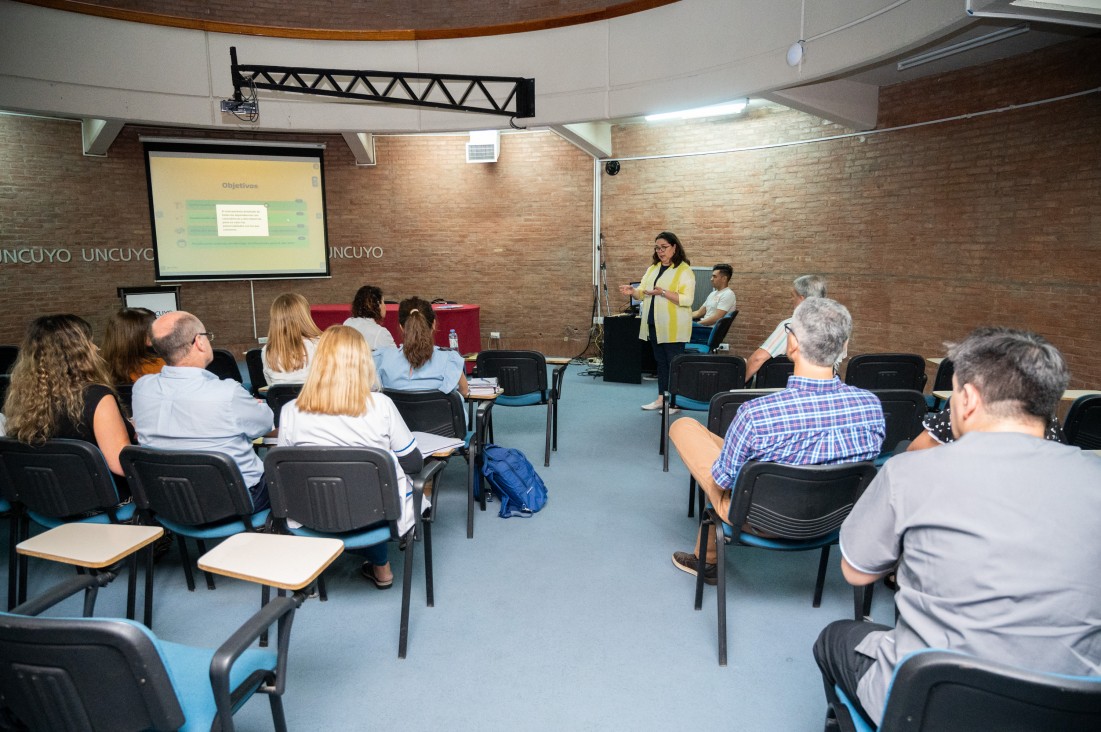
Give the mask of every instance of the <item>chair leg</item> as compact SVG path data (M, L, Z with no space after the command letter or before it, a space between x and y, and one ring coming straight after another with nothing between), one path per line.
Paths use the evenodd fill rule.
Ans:
M830 545L826 544L822 549L812 605L816 608L820 607L826 572L828 567L828 563L830 551Z
M152 629L153 621L154 557L154 544L151 544L145 548L146 555L144 601L144 622L147 628Z
M133 553L128 559L127 613L125 617L129 620L134 620L136 616L136 594L138 569L137 554Z
M719 539L722 530L718 517L709 517L713 521L716 531L717 557L717 592L716 596L719 658L719 665L723 667L727 666L727 626L726 603L725 570L725 542Z
M195 590L195 584L185 537L181 534L177 534L177 541L181 556L181 560L183 567L188 590L192 592Z
M214 577L212 573L203 571L204 573L208 590L214 590L216 589ZM197 545L200 552L200 557L206 553L207 549L204 541L200 539L201 540L197 540Z
M667 419L666 406L663 404L661 411L661 419L659 437L659 454L664 455L665 453L665 446L666 424Z
M659 451L663 458L663 472L668 472L669 468L669 437L668 433L669 429L669 420L667 415L668 405L666 404L662 406L661 439L661 446Z
M704 580L704 572L698 570L703 563L702 558L706 557L709 545L706 521L702 521L699 525L699 535L700 557L697 558L697 577L695 591L694 610L702 610L702 603Z
M317 578L317 582L319 599L322 602L327 602L327 591L323 575L322 575Z
M694 517L695 513L694 512L696 500L696 490L694 477L690 475L690 478L688 494L688 510L687 515L689 518Z
M551 443L551 439L553 416L553 402L548 400L547 409L547 419L545 441L545 467L549 467L550 461Z
M14 507L9 518L9 546L7 611L9 611L15 607L18 594L18 555L16 547L19 542L19 522Z
M862 586L854 586L854 619L858 621L870 616L873 597L874 583Z
M273 719L273 725L276 732L287 732L287 727L284 710L281 700L281 695L272 693L268 695Z
M261 608L267 605L270 600L270 595L271 587L267 585L261 585ZM267 647L269 643L268 632L268 628L264 628L259 638L259 647Z
M408 635L410 595L411 589L412 568L416 541L410 540L405 543L404 559L401 616L399 628L399 649L398 656L402 659L406 658Z
M706 497L702 489L697 484L696 489L698 515L702 522L704 514Z
M18 560L18 568L17 572L18 580L18 593L17 604L26 603L28 576L28 556L20 554ZM18 534L19 538L29 537L29 519L26 515L22 515L19 520L20 528Z
M422 523L424 534L424 552L426 595L426 602L428 607L434 607L434 601L433 576L431 534L431 522Z
M552 451L557 451L558 402L556 398L552 402L553 419L552 430Z
M473 538L474 506L475 481L476 479L475 471L476 463L476 448L472 445L467 454L467 500L467 538Z

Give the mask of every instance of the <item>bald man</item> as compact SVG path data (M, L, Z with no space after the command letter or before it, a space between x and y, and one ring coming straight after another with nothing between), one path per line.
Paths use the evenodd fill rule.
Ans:
M252 441L273 429L273 412L265 403L258 402L237 382L231 379L221 380L206 368L213 360L213 333L208 332L197 317L185 311L173 311L158 318L152 325L153 346L167 364L160 373L144 376L135 383L133 391L133 420L140 444L153 449L211 451L224 453L235 461L249 490L256 512L269 506L268 492L263 474L263 464L253 450Z

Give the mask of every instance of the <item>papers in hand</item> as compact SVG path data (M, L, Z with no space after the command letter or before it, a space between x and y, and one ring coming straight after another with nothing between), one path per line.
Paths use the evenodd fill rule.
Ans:
M489 377L487 378L472 378L468 379L468 383L469 393L474 396L492 396L502 392L498 385L498 381L496 377Z
M418 448L423 455L428 455L460 448L464 446L464 440L451 437L445 437L435 434L418 431L413 431L412 433L416 441Z

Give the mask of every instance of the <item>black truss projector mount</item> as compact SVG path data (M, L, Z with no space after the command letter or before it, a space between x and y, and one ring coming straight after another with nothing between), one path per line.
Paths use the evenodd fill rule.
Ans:
M530 118L535 116L534 78L410 73L367 70L346 70L264 65L238 64L235 46L231 48L231 76L235 91L233 98L221 101L221 111L253 122L259 117L259 105L256 95L256 89L320 96L505 116L512 118Z

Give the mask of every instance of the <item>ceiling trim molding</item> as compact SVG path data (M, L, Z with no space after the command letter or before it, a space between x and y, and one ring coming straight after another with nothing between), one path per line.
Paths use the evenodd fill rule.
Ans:
M117 20L219 33L314 40L351 41L409 41L466 38L531 32L601 21L673 4L679 0L630 0L611 4L599 9L550 18L503 24L457 28L417 29L368 29L352 30L286 27L213 21L107 7L77 0L14 0L25 4Z

